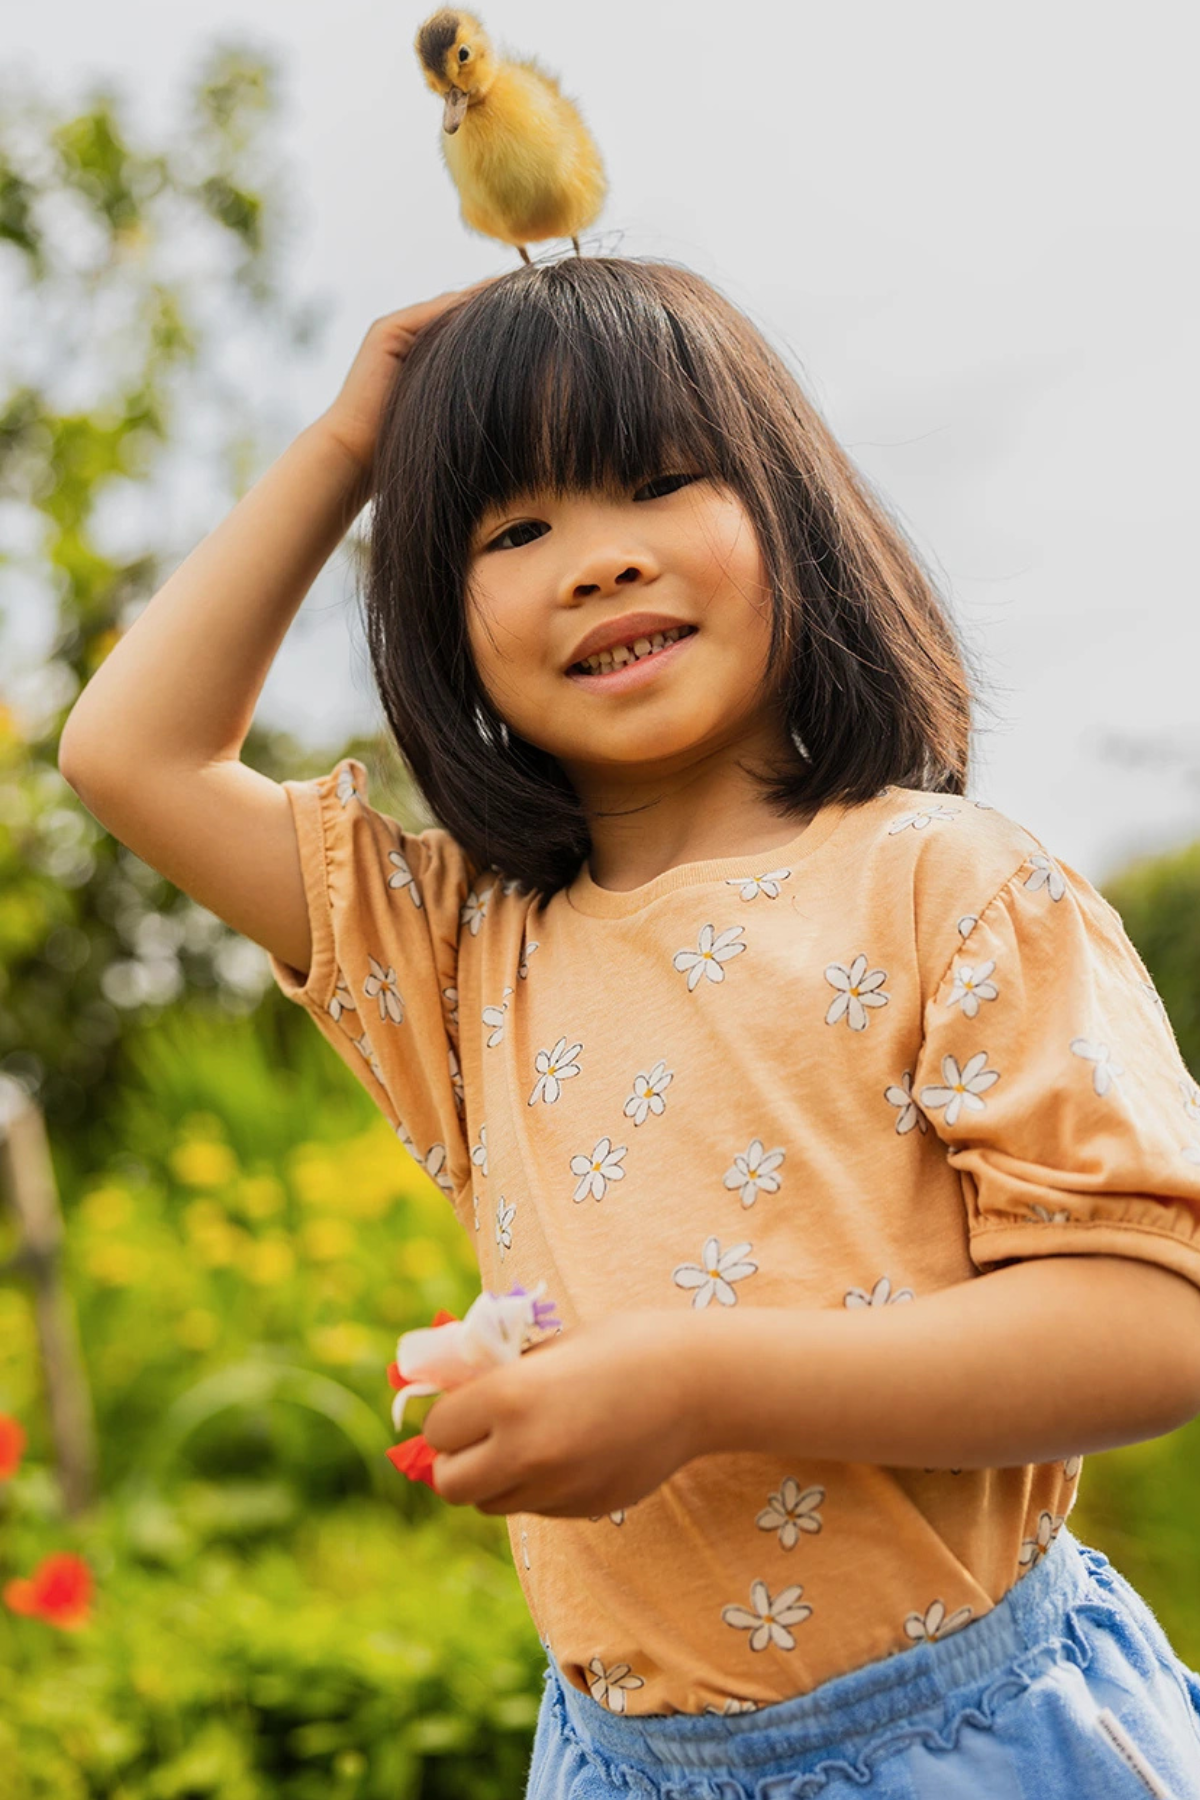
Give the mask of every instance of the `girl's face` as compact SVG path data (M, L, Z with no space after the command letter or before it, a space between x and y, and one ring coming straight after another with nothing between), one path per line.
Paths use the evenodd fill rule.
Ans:
M776 748L784 733L772 709L763 705L770 632L770 596L758 542L743 504L731 491L706 478L669 472L623 496L532 494L483 516L473 539L468 591L468 637L481 682L503 720L523 738L557 758L584 798L596 781L651 769L667 773L734 746Z

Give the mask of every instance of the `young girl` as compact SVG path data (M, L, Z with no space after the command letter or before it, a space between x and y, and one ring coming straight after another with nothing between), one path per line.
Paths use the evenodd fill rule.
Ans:
M375 323L336 401L172 577L91 681L62 740L62 771L106 825L151 864L268 949L282 991L306 1007L453 1206L491 1291L544 1283L566 1330L434 1404L425 1423L442 1497L508 1518L517 1571L549 1659L528 1796L789 1800L866 1788L884 1797L1200 1797L1200 1687L1136 1592L1066 1528L1085 1453L1166 1433L1200 1408L1200 1102L1160 999L1111 906L1024 828L966 793L971 694L953 631L905 541L759 333L705 281L673 265L595 258L532 267ZM369 804L364 765L348 758L319 781L273 784L238 759L262 680L310 581L366 499L373 498L366 624L390 729L443 828L410 835Z

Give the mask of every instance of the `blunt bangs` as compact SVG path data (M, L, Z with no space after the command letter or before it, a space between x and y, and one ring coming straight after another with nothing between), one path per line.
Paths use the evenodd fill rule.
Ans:
M469 647L465 608L474 534L485 513L541 492L628 492L654 476L678 472L706 474L738 494L756 531L772 593L771 673L797 758L760 776L783 817L829 799L865 801L889 784L965 793L971 697L954 632L911 545L840 449L790 371L743 314L699 276L674 264L587 256L515 269L448 310L418 334L394 382L377 444L365 585L366 633L375 680L393 736L431 810L481 868L494 867L547 896L574 879L592 843L584 809L556 760L508 729L479 682Z

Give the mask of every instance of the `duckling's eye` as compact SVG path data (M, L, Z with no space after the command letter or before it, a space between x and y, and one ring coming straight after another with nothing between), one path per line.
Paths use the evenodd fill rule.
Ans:
M471 53L469 47L464 45L459 48L458 55L458 60L461 65L469 60Z
M550 528L544 522L536 520L525 520L508 527L504 532L485 547L487 551L516 548L533 541L545 533Z
M683 486L703 478L697 474L677 473L660 476L645 484L634 496L635 500L659 498L676 491Z

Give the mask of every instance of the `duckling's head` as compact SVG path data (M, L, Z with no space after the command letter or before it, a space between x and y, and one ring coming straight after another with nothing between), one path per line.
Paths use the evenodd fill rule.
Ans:
M457 9L443 8L428 18L418 31L415 46L428 86L445 98L443 129L449 134L456 132L471 103L483 98L495 79L495 60L491 44L479 21L473 15Z

